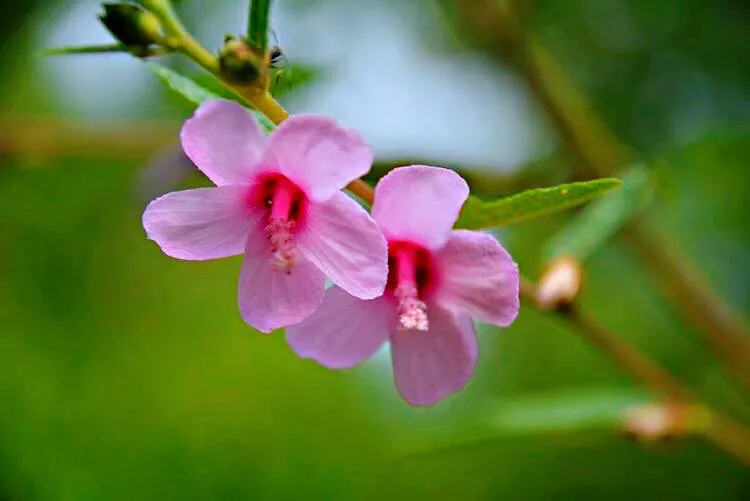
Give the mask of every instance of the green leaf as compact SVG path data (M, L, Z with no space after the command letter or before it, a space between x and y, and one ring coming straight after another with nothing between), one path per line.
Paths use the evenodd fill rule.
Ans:
M236 94L225 86L218 78L211 74L206 72L199 72L186 75L184 77L191 80L196 84L202 87L207 91L221 98L239 103L245 106L245 102Z
M319 67L296 63L284 62L282 67L275 70L272 79L272 90L275 97L283 96L309 84L319 79L324 71Z
M471 195L464 205L456 225L457 228L472 229L486 229L509 225L576 206L602 195L618 187L621 183L620 179L608 178L560 185L554 187L527 190L508 197L492 201L483 201Z
M541 392L516 396L508 396L482 409L473 422L460 428L432 429L426 432L400 437L399 453L405 456L429 456L484 445L495 441L519 438L529 439L533 437L565 436L575 434L604 432L609 434L620 427L628 410L650 403L652 400L646 392L637 388L591 388Z
M47 56L53 56L77 54L88 54L111 53L131 53L132 47L122 44L111 44L107 45L86 46L74 47L61 47L44 49L43 54Z
M161 81L167 85L172 90L194 104L199 105L206 101L214 99L225 99L226 97L210 91L193 80L170 69L157 63L149 62L147 64L151 71L159 77ZM247 109L255 115L265 132L269 133L275 126L265 115L258 111L253 109Z
M250 0L250 5L248 21L248 40L252 46L264 54L267 49L268 31L269 25L271 0Z
M158 76L162 82L166 84L171 89L193 103L199 105L206 101L213 99L219 99L220 97L201 86L193 80L157 63L146 63L152 72Z
M645 392L637 390L599 388L595 389L574 390L527 396L504 400L487 413L491 426L497 433L513 435L570 432L595 429L610 429L619 425L626 410L650 402L649 397Z
M622 188L609 196L595 202L586 207L570 224L552 238L549 243L546 254L548 259L564 255L576 257L579 261L583 261L599 249L635 214L644 209L653 198L655 189L654 183L648 171L642 165L629 169L623 178Z

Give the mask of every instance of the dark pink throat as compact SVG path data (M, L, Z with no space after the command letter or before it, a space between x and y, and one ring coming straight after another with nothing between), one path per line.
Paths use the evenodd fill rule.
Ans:
M420 246L407 242L396 241L389 243L389 275L386 290L396 301L400 328L407 330L414 330L425 331L429 328L425 298L430 295L434 288L437 280L436 272L430 252Z
M307 199L303 191L286 177L280 174L270 174L263 177L253 186L248 199L248 203L254 209L263 213L262 222L265 236L268 241L271 254L271 265L279 271L290 273L292 269L299 259L294 237L304 225L306 212Z
M298 228L303 222L307 201L306 195L298 186L281 174L274 173L262 176L252 187L248 198L248 203L255 210L267 211L266 217L295 223Z

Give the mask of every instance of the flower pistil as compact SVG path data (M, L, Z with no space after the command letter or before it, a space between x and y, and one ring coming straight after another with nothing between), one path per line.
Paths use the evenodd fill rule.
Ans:
M295 243L295 233L301 223L302 209L305 198L303 192L293 183L283 176L279 175L267 178L263 184L264 202L270 209L267 223L264 229L264 234L270 244L271 258L271 265L274 269L289 274L299 259L299 255Z
M397 243L391 246L391 257L395 273L395 286L393 290L393 294L397 301L397 311L400 329L407 330L427 331L429 326L427 314L427 305L420 297L418 270L418 250L412 245L404 243Z

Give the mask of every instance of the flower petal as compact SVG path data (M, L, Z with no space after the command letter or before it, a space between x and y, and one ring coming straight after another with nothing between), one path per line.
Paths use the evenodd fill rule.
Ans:
M314 314L303 321L286 329L287 340L292 348L300 357L313 359L324 366L335 369L350 368L370 357L386 341L390 328L395 322L395 310L382 296L372 300L359 300L338 287L334 286L326 291L325 297L320 307Z
M268 333L275 329L298 323L313 313L323 300L325 276L311 263L302 258L289 272L279 270L272 265L271 254L266 238L260 230L256 230L248 236L240 277L238 299L241 315L248 324L261 331Z
M143 213L143 224L149 239L153 240L160 246L164 253L172 257L188 260L203 260L220 258L242 254L248 233L258 217L249 212L244 200L246 188L236 186L210 187L169 193L152 201Z
M356 132L340 127L335 121L325 117L314 115L300 114L291 117L285 121L271 134L265 159L263 165L274 166L283 174L304 190L311 199L319 201L326 199L352 181L370 171L373 158L372 151Z
M446 244L437 254L441 269L441 279L437 298L443 305L452 309L465 310L477 319L501 326L510 325L515 319L519 310L519 272L518 267L509 254L492 235L483 232L463 230L452 231Z
M304 232L300 234L299 247L303 254L336 284L352 295L360 299L371 299L382 295L387 279L388 272L387 257L387 244L377 224L359 204L342 192L336 192L327 201L318 203L312 202L306 215Z
M185 122L181 132L181 141L185 153L208 178L218 186L233 184L246 184L250 181L253 171L261 159L267 140L256 120L248 110L236 103L223 100L212 100L201 104L190 119Z
M388 240L403 240L422 245L430 249L436 249L444 243L469 193L468 185L459 175L448 169L426 166L409 166L395 169L381 179L375 189L375 200L372 210L372 214Z
M463 388L473 374L478 354L474 327L468 315L455 315L433 303L428 305L429 331L400 330L394 327L391 333L391 351L396 385L403 398L412 405L427 406L432 405L449 395L457 392Z

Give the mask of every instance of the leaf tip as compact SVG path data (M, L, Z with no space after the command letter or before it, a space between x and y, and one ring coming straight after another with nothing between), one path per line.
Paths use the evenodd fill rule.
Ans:
M623 183L622 179L616 178L605 178L601 180L607 191L613 190L619 188Z

